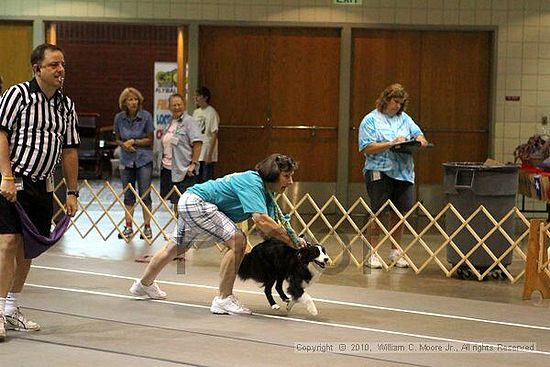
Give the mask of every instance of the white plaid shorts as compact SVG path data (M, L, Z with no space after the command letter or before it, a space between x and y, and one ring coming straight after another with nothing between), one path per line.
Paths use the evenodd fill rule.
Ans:
M237 228L234 222L230 219L213 204L206 202L201 198L195 194L184 192L178 202L178 221L170 239L176 243L178 247L182 246L188 249L193 243L202 242L225 242L235 235Z

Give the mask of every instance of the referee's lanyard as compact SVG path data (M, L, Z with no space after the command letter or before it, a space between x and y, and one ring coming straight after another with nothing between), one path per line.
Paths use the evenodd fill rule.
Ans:
M53 192L54 190L54 179L53 175L54 174L50 175L45 179L39 180L34 180L30 178L27 177L28 180L30 180L35 183L39 184L41 182L45 182L46 192ZM15 176L14 179L14 183L17 191L23 191L25 188L24 178L20 176Z

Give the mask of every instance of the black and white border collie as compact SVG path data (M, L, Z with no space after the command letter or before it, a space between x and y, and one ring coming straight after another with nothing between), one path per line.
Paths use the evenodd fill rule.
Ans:
M280 308L272 296L272 287L274 286L283 301L287 303L286 308L289 312L295 303L304 303L310 315L317 315L318 311L310 295L304 289L317 281L328 263L330 263L330 259L323 246L308 244L305 248L295 249L276 239L268 239L252 248L251 252L245 255L238 271L239 278L243 280L252 279L262 284L264 288L264 292L272 309L276 310ZM287 291L291 298L290 300L283 290L283 283L285 279L289 284Z

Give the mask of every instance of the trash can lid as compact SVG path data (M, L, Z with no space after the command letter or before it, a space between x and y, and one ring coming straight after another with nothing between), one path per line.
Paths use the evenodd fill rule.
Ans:
M519 169L520 165L511 163L507 164L495 165L486 165L482 162L444 162L443 165L446 168L463 168L473 170L515 170Z

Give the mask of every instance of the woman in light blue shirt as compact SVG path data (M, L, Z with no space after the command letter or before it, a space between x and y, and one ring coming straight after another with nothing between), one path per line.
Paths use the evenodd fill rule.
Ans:
M152 233L150 225L150 217L145 207L151 209L151 198L149 192L146 196L142 196L151 185L153 166L153 153L152 149L154 128L151 114L143 109L143 96L137 89L129 87L123 90L119 98L119 104L121 111L114 117L114 130L116 137L116 144L121 147L120 162L121 168L121 179L124 190L129 183L136 189L136 181L139 194L145 204L143 208L144 228L141 238L152 238ZM122 233L127 239L133 235L132 220L136 198L132 191L128 190L124 194L124 204L126 208L125 217L125 228ZM118 238L124 238L120 233Z
M396 144L411 140L418 140L423 147L429 145L421 130L409 115L404 112L408 101L408 94L402 86L396 83L389 86L382 92L376 102L376 108L364 117L359 128L359 150L365 157L364 174L367 192L371 203L370 208L375 214L389 198L403 215L412 207L414 199L414 167L413 158L410 153L398 152L391 150ZM394 262L395 266L405 268L408 264L400 250L393 243L390 255L390 262ZM368 231L367 239L374 248L377 244L379 228L376 222L372 221ZM381 268L382 264L378 255L373 253L367 263L370 268ZM390 209L390 224L382 222L389 230L397 224L399 220L398 216ZM402 224L392 235L399 244L403 231Z

